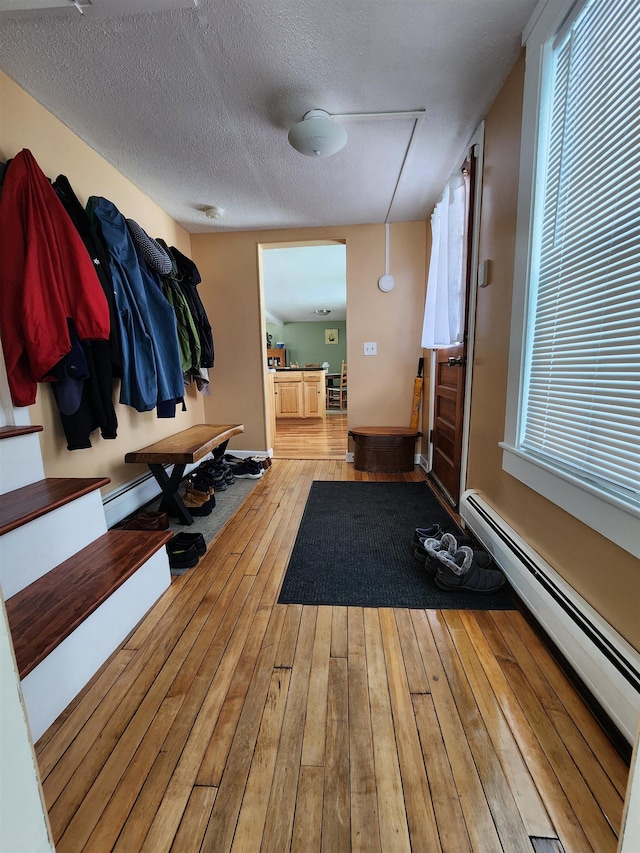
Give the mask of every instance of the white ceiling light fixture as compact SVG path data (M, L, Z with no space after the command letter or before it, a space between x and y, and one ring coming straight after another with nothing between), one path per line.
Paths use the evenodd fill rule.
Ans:
M224 215L224 209L221 207L213 205L204 209L204 212L207 217L211 219L221 219Z
M348 138L346 130L334 119L346 120L393 119L408 118L418 120L424 117L426 110L370 113L331 114L321 109L313 109L305 113L302 120L291 128L288 135L289 142L294 149L306 156L318 158L325 158L331 156L341 150L346 144Z
M316 309L314 312L316 315L324 317L330 314L331 313L330 309L323 308L325 309Z
M288 140L294 149L306 156L323 158L333 155L343 148L348 138L347 133L343 127L332 120L328 112L320 109L313 109L305 114L302 121L293 126L289 131Z

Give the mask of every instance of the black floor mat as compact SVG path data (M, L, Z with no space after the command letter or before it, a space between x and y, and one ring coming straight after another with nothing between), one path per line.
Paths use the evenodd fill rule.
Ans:
M451 517L434 496L426 483L402 483L326 481L313 481L309 496L280 593L279 603L319 604L424 609L515 609L516 605L508 586L495 593L484 594L462 591L453 592L440 590L421 564L415 560L410 544L415 527L427 527L436 522L459 538L463 535Z

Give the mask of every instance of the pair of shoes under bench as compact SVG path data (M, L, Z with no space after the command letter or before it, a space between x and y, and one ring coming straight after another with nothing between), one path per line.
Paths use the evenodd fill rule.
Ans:
M264 469L261 464L251 459L238 459L235 457L224 458L228 463L233 474L236 479L259 479L264 474Z

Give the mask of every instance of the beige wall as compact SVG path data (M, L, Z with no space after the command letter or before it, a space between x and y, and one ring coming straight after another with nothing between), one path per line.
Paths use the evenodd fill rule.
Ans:
M148 197L7 77L0 72L0 158L5 161L24 148L31 150L43 172L52 179L64 173L67 177L83 205L90 195L104 196L114 202L124 215L135 220L153 237L161 237L187 255L191 253L189 234L179 226ZM154 412L141 414L128 407L116 405L119 426L117 440L104 441L97 430L92 436L93 448L69 452L50 390L40 384L35 405L30 408L31 422L45 427L40 435L45 472L50 477L77 476L109 476L113 482L102 491L107 492L147 470L145 466L124 465L124 454L190 425L202 422L204 415L203 397L190 388L187 393L187 413L177 412L175 419L157 419ZM119 385L113 394L116 401Z
M499 442L504 436L504 427L510 322L516 227L516 213L524 60L520 57L486 118L482 209L481 214L480 260L492 259L492 278L490 286L478 290L468 477L467 486L476 490L623 636L636 648L640 650L640 623L638 619L638 593L639 561L502 471Z
M50 178L64 172L83 203L92 194L106 196L154 236L160 236L194 258L204 279L200 290L214 330L216 349L211 398L202 398L191 389L187 396L188 413L177 413L176 420L158 420L153 413L142 414L118 405L119 433L115 441L103 441L96 432L93 449L68 452L48 390L42 387L30 413L32 422L44 425L41 441L47 476L111 476L113 488L145 470L143 466L124 466L124 453L206 418L211 422L243 422L248 430L233 446L261 451L269 446L263 373L263 323L258 270L258 244L331 239L347 240L348 357L350 377L349 425L408 425L424 301L428 233L424 222L392 224L390 268L397 282L394 292L382 294L376 283L384 268L384 225L374 225L191 236L178 226L158 206L0 72L0 158L7 159L26 146ZM492 259L492 284L478 293L468 481L559 573L635 647L640 649L640 626L637 619L638 561L503 472L498 444L503 436L515 232L520 122L524 60L520 58L486 118L484 182L481 227L480 259ZM363 357L363 341L377 341L378 357ZM428 430L428 411L424 406L423 430Z
M264 354L264 325L259 276L258 247L262 244L305 242L312 240L345 240L347 248L347 357L349 368L348 426L408 426L417 361L421 353L420 340L425 293L425 222L394 223L390 228L390 269L396 280L396 289L386 294L379 290L376 283L385 270L385 230L382 224L343 227L192 235L192 251L205 283L201 292L214 332L217 377L211 396L205 403L206 420L244 423L247 431L237 441L235 446L258 451L269 448L263 374ZM363 356L364 341L377 342L378 356Z

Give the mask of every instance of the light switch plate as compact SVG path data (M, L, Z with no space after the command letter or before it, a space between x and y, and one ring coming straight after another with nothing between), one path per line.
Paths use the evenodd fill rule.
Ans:
M371 355L377 355L377 342L364 342L364 356Z

